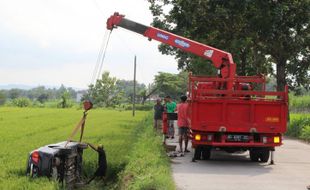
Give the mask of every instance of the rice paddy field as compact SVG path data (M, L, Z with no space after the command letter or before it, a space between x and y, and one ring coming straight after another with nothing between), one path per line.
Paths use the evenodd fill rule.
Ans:
M74 109L25 108L14 108L2 107L0 110L0 174L0 189L62 189L61 185L54 181L46 178L31 179L25 175L27 158L30 151L42 146L66 140L71 132L82 116L82 110ZM96 181L86 188L89 189L107 189L116 188L114 185L117 179L119 172L123 170L126 164L131 147L135 141L134 128L150 113L141 111L137 112L135 118L130 111L98 110L90 110L86 123L83 141L95 144L103 144L107 153L108 167L107 181L105 185L103 182ZM84 165L85 175L92 175L96 168L97 162L97 154L93 151L87 149L84 153ZM76 141L79 135L76 135Z

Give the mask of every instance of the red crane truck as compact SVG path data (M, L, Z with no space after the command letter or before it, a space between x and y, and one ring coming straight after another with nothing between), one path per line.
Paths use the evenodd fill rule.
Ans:
M209 159L211 154L211 149L220 149L229 152L244 151L249 150L250 154L250 159L253 161L267 162L270 156L270 151L274 151L276 146L282 145L282 134L286 131L288 110L288 87L286 86L284 92L274 92L266 91L266 84L265 77L261 75L255 76L236 76L236 66L230 53L215 48L177 35L154 27L144 25L127 19L122 15L118 13L114 13L107 21L107 29L112 30L118 26L140 34L146 37L183 50L212 61L213 65L218 69L218 76L213 77L205 76L192 76L190 73L188 86L189 98L188 97L189 107L190 135L192 139L192 147L195 148L194 159Z

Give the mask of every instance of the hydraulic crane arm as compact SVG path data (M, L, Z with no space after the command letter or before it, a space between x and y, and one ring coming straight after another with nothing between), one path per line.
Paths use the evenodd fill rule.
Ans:
M227 89L232 89L233 85L233 81L235 77L236 71L236 66L230 53L226 52L204 44L194 41L160 29L154 27L146 26L128 19L124 18L124 16L116 12L107 21L107 29L112 30L118 26L140 34L141 34L150 39L153 39L163 43L183 50L183 51L192 53L205 59L211 60L216 68L220 69L222 78L228 79L227 84Z

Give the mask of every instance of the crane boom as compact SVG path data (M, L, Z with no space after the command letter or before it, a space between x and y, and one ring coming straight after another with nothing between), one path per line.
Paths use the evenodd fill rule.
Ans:
M211 60L213 64L216 68L220 70L221 77L227 79L227 86L226 86L228 90L232 90L236 72L236 66L230 53L226 52L210 46L197 42L175 34L153 27L144 25L130 20L125 18L125 16L115 12L107 21L107 29L112 30L118 26L137 33L141 34L150 39L154 39L155 40L183 50L183 51L191 53L208 60Z

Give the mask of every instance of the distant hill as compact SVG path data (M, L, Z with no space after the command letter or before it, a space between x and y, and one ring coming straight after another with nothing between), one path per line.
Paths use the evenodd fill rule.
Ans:
M61 86L57 86L43 85L39 85L35 86L31 85L17 84L13 84L1 85L0 83L0 90L6 90L15 89L13 88L18 89L29 90L33 88L35 88L39 86L45 86L45 88L49 88L51 89L55 88L57 89ZM84 90L86 89L77 88L73 87L72 88L77 91ZM70 86L66 86L67 88Z
M32 88L34 88L34 86L19 84L9 84L7 85L0 85L0 89L7 90L13 89L14 88L28 90Z

